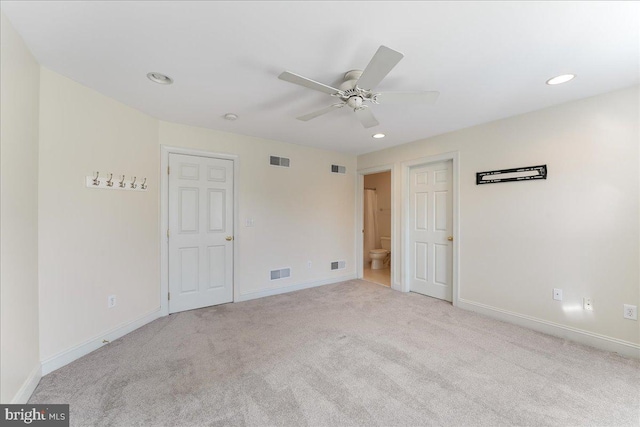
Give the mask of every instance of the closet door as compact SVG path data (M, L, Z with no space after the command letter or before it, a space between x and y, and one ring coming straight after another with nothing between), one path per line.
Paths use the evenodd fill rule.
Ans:
M233 161L229 160L178 154L169 154L169 311L171 313L231 302L233 298Z
M410 201L409 221L410 267L410 291L449 301L452 301L452 258L453 254L452 217L452 162L448 161L419 166L410 169L409 183Z

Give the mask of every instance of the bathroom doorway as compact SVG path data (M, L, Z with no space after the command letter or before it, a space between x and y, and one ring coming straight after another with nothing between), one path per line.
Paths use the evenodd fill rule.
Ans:
M362 218L362 247L363 279L368 281L386 286L391 286L391 262L392 223L391 170L364 175L363 183Z

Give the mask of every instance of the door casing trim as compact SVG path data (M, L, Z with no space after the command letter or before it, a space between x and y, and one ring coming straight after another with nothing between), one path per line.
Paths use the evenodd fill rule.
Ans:
M234 237L237 237L239 228L239 211L238 196L240 163L238 155L212 152L181 147L176 147L161 145L160 155L161 155L160 163L161 167L160 172L160 211L161 215L160 222L160 315L165 316L169 314L168 294L169 290L168 267L169 266L168 257L169 252L168 245L167 230L169 226L169 217L168 213L169 209L169 177L166 172L169 165L169 154L180 154L221 159L228 160L232 160L234 169L233 176L234 181L233 186L233 195L234 199L233 206L234 211L233 216L234 221L233 232ZM239 299L238 288L235 283L238 254L238 245L236 239L234 238L233 253L232 285L233 289L233 303Z
M459 152L455 151L406 161L401 163L402 184L401 201L402 210L401 221L402 255L402 274L401 291L406 292L410 292L410 284L409 280L410 268L409 256L410 252L409 243L409 204L410 198L409 177L411 168L419 166L425 166L429 164L451 160L453 169L452 172L453 180L452 185L453 193L452 220L453 220L452 229L454 238L453 242L452 279L452 305L457 306L460 292L459 279L460 244L462 240L459 225L459 172L460 168L459 161Z

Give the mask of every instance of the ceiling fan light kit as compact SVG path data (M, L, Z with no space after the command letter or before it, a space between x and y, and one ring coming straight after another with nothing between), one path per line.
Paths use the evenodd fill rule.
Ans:
M434 104L440 93L433 91L395 92L388 92L378 93L373 90L397 64L404 57L401 53L381 45L364 70L352 70L345 73L343 82L336 88L326 85L291 72L285 71L278 76L279 79L328 94L339 99L340 101L322 109L296 118L302 121L307 121L340 108L347 106L355 112L357 118L365 128L375 127L379 124L369 106L375 104Z

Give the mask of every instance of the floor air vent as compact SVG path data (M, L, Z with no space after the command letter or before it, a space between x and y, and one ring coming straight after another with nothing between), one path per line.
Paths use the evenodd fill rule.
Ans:
M346 168L345 166L335 165L331 165L331 171L332 173L336 173L345 174L346 172Z
M274 156L270 156L270 165L277 166L285 167L289 167L290 165L290 160L291 159L282 157Z
M345 268L346 266L346 262L344 261L333 261L335 262L331 262L331 270L340 270Z
M290 277L291 273L291 269L289 268L282 268L284 269L272 270L270 273L270 280L274 280L286 278Z

